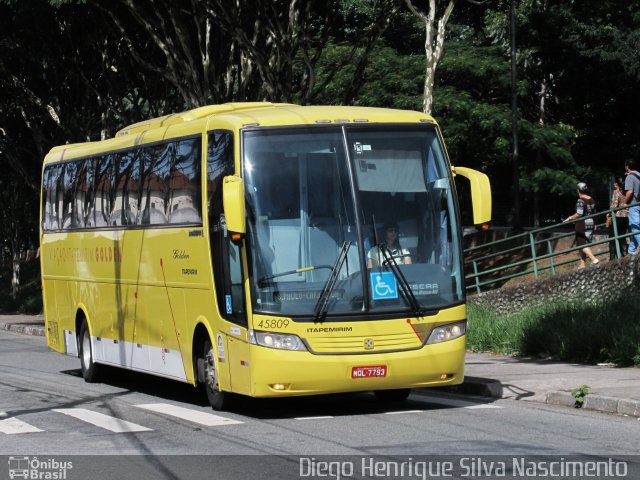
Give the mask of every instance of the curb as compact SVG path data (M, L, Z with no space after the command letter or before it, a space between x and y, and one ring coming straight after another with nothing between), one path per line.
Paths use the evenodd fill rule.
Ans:
M630 416L640 418L640 400L629 399L623 398L624 399L592 394L586 395L582 409ZM495 398L502 398L502 384L498 381L478 381L471 377L467 377L462 385L454 387L456 392L465 394L476 395ZM561 391L551 391L546 394L543 403L554 405L576 408L576 403L575 399L569 392Z
M17 324L7 323L0 323L0 330L11 331L11 332L29 335L36 336L44 336L46 335L44 326L34 326L34 325L15 323Z

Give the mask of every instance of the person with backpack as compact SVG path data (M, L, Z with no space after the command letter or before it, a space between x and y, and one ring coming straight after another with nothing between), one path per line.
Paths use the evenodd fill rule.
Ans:
M592 240L595 227L593 218L589 218L575 222L575 245L582 247L579 251L579 261L578 270L586 267L585 261L588 256L592 264L596 264L600 262L594 255L589 246ZM576 212L563 221L563 223L585 216L595 213L595 202L593 198L587 194L588 188L587 184L583 182L578 182L577 189L578 199L576 205Z
M630 242L628 250L629 254L633 256L637 254L640 247L640 206L636 203L640 201L640 174L637 170L637 161L634 159L628 159L625 163L625 170L627 174L624 187L625 191L625 203L628 205L634 204L629 207L628 219L629 221L629 232L634 233L630 238Z

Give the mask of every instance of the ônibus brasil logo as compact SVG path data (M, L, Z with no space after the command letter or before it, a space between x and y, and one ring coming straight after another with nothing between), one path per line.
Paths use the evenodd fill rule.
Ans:
M67 480L67 471L73 468L72 462L68 461L60 461L52 458L38 459L38 457L20 456L10 456L8 460L9 474L9 479L50 480Z

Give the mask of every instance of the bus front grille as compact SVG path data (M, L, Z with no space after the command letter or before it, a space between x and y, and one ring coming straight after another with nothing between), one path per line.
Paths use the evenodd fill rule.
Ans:
M374 353L409 350L420 348L424 342L415 332L410 333L388 334L382 334L362 336L306 336L305 340L312 353L321 354L344 354L355 353L359 354Z

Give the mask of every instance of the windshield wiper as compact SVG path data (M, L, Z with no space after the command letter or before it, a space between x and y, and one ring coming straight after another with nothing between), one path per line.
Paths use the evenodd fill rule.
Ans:
M398 281L399 286L405 301L410 307L414 314L419 317L423 316L424 311L416 297L411 287L408 283L404 275L393 257L389 252L386 244L383 243L377 246L385 259L384 261L390 268Z
M258 280L258 287L264 287L268 285L267 281L277 278L294 274L298 274L319 269L332 269L333 267L329 265L316 265L318 266L301 267L297 269L281 272L268 276L263 277Z
M332 268L330 275L325 284L321 292L315 307L315 321L321 321L326 317L328 304L333 291L340 271L346 259L350 247L352 243L351 241L345 240L342 245L340 252Z

